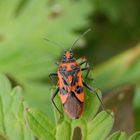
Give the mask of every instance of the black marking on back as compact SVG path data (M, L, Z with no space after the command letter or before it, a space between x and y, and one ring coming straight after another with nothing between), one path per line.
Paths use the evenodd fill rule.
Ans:
M81 86L77 86L75 91L78 95L79 94L83 92L83 87Z
M61 72L65 72L67 68L66 66L62 66L64 67L60 67L59 69Z
M80 78L76 75L78 74L76 72L73 76L73 80L71 85L73 86L76 85L77 81L78 83L78 78Z
M68 93L68 89L65 87L64 87L60 89L60 94L65 95Z
M79 77L77 75L77 71L73 71L75 70L69 72L65 71L61 71L61 73L63 76L63 80L65 85L69 85L74 86L78 81ZM69 83L68 79L67 81L68 76L72 76L72 80L73 78L72 83Z

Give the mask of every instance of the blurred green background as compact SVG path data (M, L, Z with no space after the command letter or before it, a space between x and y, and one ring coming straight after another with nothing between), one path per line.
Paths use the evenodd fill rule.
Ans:
M83 33L86 29L90 28L93 30L80 40L74 50L75 56L76 58L85 57L88 59L89 63L93 69L91 72L94 77L94 86L100 88L103 94L103 99L105 106L115 112L116 120L114 126L114 130L125 130L129 135L136 130L140 130L140 51L140 4L140 0L110 0L106 1L100 0L39 0L0 0L0 72L6 74L11 81L13 85L21 85L25 92L24 98L31 106L36 107L42 110L53 120L53 113L50 98L53 91L53 87L48 77L49 73L57 71L57 66L55 62L60 60L64 49L51 44L43 39L46 38L64 45L64 48L68 49L79 35Z

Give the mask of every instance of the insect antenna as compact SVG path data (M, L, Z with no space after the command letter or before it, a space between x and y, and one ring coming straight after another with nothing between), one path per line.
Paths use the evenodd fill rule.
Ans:
M64 50L62 51L65 51L64 47L62 47L64 46L59 43L48 39L49 38L45 38L43 39L58 47L62 49Z
M73 48L79 40L89 32L91 31L91 28L88 29L76 39L72 45L71 50L73 49Z

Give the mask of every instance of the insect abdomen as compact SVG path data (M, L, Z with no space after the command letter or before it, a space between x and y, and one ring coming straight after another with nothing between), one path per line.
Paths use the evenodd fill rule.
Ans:
M77 119L80 117L83 112L84 103L79 101L76 97L74 93L70 94L69 94L67 99L65 103L63 104L65 112L67 113L70 118Z

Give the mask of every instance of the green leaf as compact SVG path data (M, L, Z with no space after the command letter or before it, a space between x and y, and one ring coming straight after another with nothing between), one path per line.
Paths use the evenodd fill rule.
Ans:
M102 111L104 112L99 113L92 121L88 123L87 140L99 140L97 139L103 140L107 137L109 133L112 128L114 120L113 119L113 118L109 112L108 112Z
M92 118L93 120L93 118L97 112L100 106L100 103L95 93L88 91L90 90L85 89L85 95L86 93L85 97L86 95L85 104L83 117L88 121L90 121ZM102 98L101 91L98 89L96 90L98 95L100 98L101 99ZM93 84L90 82L89 83L92 87Z
M44 140L47 139L55 139L56 137L56 140L66 140L64 139L70 140L73 136L75 128L79 127L82 134L82 139L87 140L98 140L100 137L100 140L104 140L106 138L110 131L112 127L113 123L113 118L109 112L106 112L104 111L98 114L94 119L87 122L85 118L83 117L79 119L75 120L70 120L72 119L68 118L65 116L63 120L55 125L51 125L49 124L50 122L48 118L41 112L33 109L29 109L27 113L28 113L28 119L30 127L34 133L37 137Z
M55 140L55 124L52 124L50 120L41 112L34 109L27 109L27 115L28 121L30 126L33 131L40 139L44 140L48 139L46 140Z
M76 127L78 127L81 129L82 133L82 138L86 140L92 140L90 139L96 140L101 139L99 140L103 140L106 138L110 131L112 127L113 123L113 119L111 115L106 112L102 112L98 115L91 121L87 122L81 119L75 120L64 120L63 122L56 125L50 126L49 123L50 123L43 113L36 110L29 109L28 112L28 118L29 124L32 130L38 138L40 138L44 140L47 139L55 139L60 140L58 139L65 140L65 139L70 140L73 136L73 132ZM43 116L45 117L42 117Z
M7 93L11 91L11 85L9 81L5 76L1 75L0 76L0 84L1 82L0 87L0 95L5 95L3 94Z
M140 138L140 132L137 132L133 134L128 140L139 140Z
M1 75L0 76L0 135L3 139L8 140L16 140L14 139L23 140L34 140L33 136L32 136L31 132L27 126L26 125L25 119L24 116L24 107L21 96L22 95L22 91L20 87L17 87L12 90L11 91L11 86L8 80L5 76Z
M56 139L59 140L67 140L65 139L70 140L71 140L71 131L72 133L71 124L69 122L65 121L64 120L61 124L56 127L57 131L56 132Z
M122 132L116 132L112 134L107 140L126 140L126 133Z

